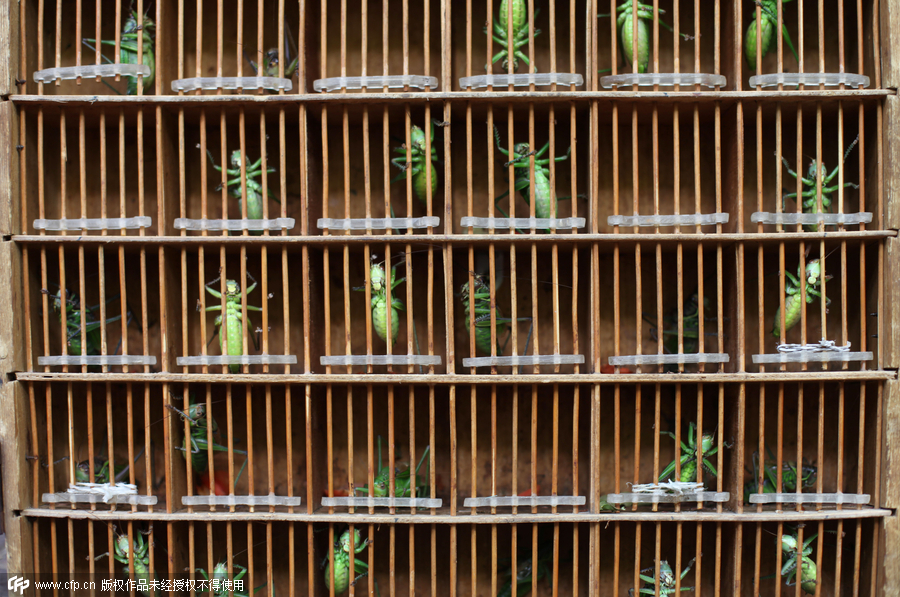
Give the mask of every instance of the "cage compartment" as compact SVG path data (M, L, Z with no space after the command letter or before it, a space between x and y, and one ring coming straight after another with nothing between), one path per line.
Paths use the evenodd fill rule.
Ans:
M613 373L618 365L618 373L647 372L721 372L734 370L734 345L726 333L738 322L727 314L726 306L736 289L726 282L728 273L724 259L720 257L720 247L711 243L698 243L676 248L669 244L643 242L610 254L605 251L599 255L599 272L595 273L601 281L599 299L599 336L595 344L600 348L601 373ZM684 359L697 358L698 353L706 355L704 364L682 364L673 363L637 365L638 360L652 359L658 362L684 355ZM678 280L664 272L681 272Z
M645 8L639 8L637 27L638 66L636 71L632 60L634 45L633 4L626 9L627 2L619 0L600 0L597 4L598 17L596 21L597 42L594 63L599 79L596 90L610 89L613 84L604 82L603 77L641 73L724 74L717 46L719 38L728 39L722 33L722 23L716 21L716 17L727 9L727 3L716 2L717 10L712 10L708 3L673 0L658 1L659 26L654 23L652 18L654 3L642 2ZM630 83L619 90L632 90ZM680 89L695 89L693 85ZM678 36L673 30L677 26Z
M29 387L28 393L38 435L30 439L29 451L36 449L36 453L30 454L33 507L87 509L103 511L129 509L127 503L121 502L116 505L100 502L90 506L84 500L72 506L65 504L52 505L44 499L46 494L65 493L75 483L107 483L136 485L136 496L155 496L156 504L136 506L137 510L165 510L167 488L165 476L167 450L161 418L164 412L159 386L123 384L83 384L71 385L38 383Z
M119 110L51 109L24 109L19 116L25 122L24 137L19 140L19 159L24 161L24 176L21 180L19 200L21 221L12 223L14 230L25 234L72 235L156 235L166 227L159 222L159 201L161 195L156 174L159 143L156 133L156 118L154 110L128 107ZM109 219L109 222L77 222L81 219L98 220Z
M247 227L251 236L301 235L309 200L303 196L301 168L305 162L305 138L303 124L294 110L265 110L252 107L246 110L189 108L168 122L174 138L183 130L183 155L180 148L171 148L178 165L179 189L171 189L180 197L178 206L171 206L171 222L166 222L173 234L197 235L198 231L182 232L183 228L207 227L210 235L223 235L223 220L261 220L269 222L267 231L263 232L261 223ZM244 230L238 229L224 234L242 235ZM307 225L312 229L316 223L312 221ZM292 227L286 219L294 220ZM210 220L205 225L200 220Z
M172 388L164 407L164 417L171 419L173 443L170 453L176 477L172 482L173 510L193 512L261 512L311 512L316 504L308 505L310 480L324 474L308 456L309 438L304 430L310 428L313 419L307 418L303 389L290 386L187 386ZM209 496L212 505L192 505L183 499L188 496ZM226 504L229 495L237 496L239 502L257 501L257 506L240 505L231 507ZM211 431L214 452L210 458L208 439ZM281 502L276 506L262 505L270 497L272 503ZM185 440L185 428L190 439Z
M323 301L311 310L312 319L325 336L315 346L322 358L316 358L312 364L313 372L339 374L356 372L403 373L439 373L446 370L445 312L440 299L444 292L443 253L441 248L428 243L392 244L376 245L347 245L336 247L327 244L310 255L310 263L321 264L325 276L312 279L312 292ZM361 359L367 355L394 355L394 365L347 365L348 358ZM386 342L389 311L392 317L390 332L394 339L390 348ZM390 293L390 312L387 288L391 277L394 283ZM429 309L428 298L433 300L433 306Z
M749 493L775 493L779 488L783 493L836 494L868 494L869 502L864 506L843 505L844 510L870 509L880 504L880 496L876 495L877 462L880 456L879 433L876 429L878 406L882 399L876 383L841 382L776 385L762 384L749 387L745 429L745 445L741 448L745 472L736 482L742 495L744 512L836 510L835 504L808 504L800 506L791 503L758 505L749 502ZM762 489L758 481L760 473L764 479ZM783 467L779 475L778 463Z
M871 87L877 87L874 57L882 52L876 36L877 23L875 2L870 1L854 4L829 0L821 3L783 3L781 11L783 24L787 29L796 53L784 41L782 59L778 59L778 31L772 35L768 53L764 55L758 69L761 74L790 73L850 73L869 77ZM735 25L729 22L729 29L734 26L734 34L741 36L734 41L734 52L739 53L741 86L745 89L756 89L749 80L757 74L756 65L750 63L746 55L746 36L756 18L756 6L749 1L739 3L739 12L729 16L729 21L739 15L740 21ZM777 23L777 3L774 7L775 18L769 21ZM802 70L797 58L803 58ZM807 89L819 87L810 85Z
M346 219L429 218L430 226L416 225L411 228L399 221L391 230L371 223L371 232L361 229L349 234L403 234L425 235L431 231L438 233L446 227L445 190L447 186L444 156L447 139L456 123L445 121L441 103L426 102L402 105L384 104L380 107L364 105L344 104L333 106L329 103L310 111L308 148L310 206L316 216L310 218L310 234L336 235L348 234L340 225ZM429 186L427 162L429 147L431 154L431 190ZM333 221L326 230L320 217ZM407 166L407 146L411 165ZM364 227L364 221L355 225Z
M613 110L603 112L598 129L599 148L596 209L599 232L649 234L677 232L711 234L731 229L736 218L731 202L725 199L722 186L726 176L722 139L728 133L729 109L717 111L711 103L649 105L645 103L616 103Z
M138 65L137 49L139 40L143 47L140 63L150 68L151 74L142 78L142 95L155 95L168 84L168 46L162 43L158 32L165 29L175 16L163 3L155 7L149 2L140 1L132 7L117 2L103 1L97 13L97 3L80 3L81 15L75 12L76 6L68 6L63 10L63 3L49 2L31 7L23 6L24 18L17 19L15 25L19 30L19 80L26 82L18 87L18 92L24 94L108 96L137 95L138 78L129 76L103 77L90 76L39 83L35 79L36 74L47 69L82 67L89 76L96 65L109 65L118 62L124 65ZM117 60L115 41L118 36L120 43L120 54ZM133 18L141 10L145 21ZM111 43L98 44L94 42L98 38ZM38 13L38 6L43 6L43 14ZM82 40L89 40L90 48Z
M522 56L515 56L512 70L513 76L523 77L529 73L579 75L585 83L571 87L566 83L555 87L539 86L538 91L581 91L587 89L592 75L587 72L589 59L587 41L591 30L583 15L591 9L568 2L530 3L525 0L504 5L511 6L516 13L513 20L512 37ZM501 14L501 1L476 3L470 2L453 4L453 18L466 25L452 27L450 32L451 80L446 83L446 91L467 90L464 79L472 78L479 79L471 90L485 91L486 76L503 77L510 73L505 52L509 33L508 14ZM497 78L491 80L493 92L503 92L510 89ZM523 17L518 17L521 6L525 8ZM533 35L528 31L531 27L535 30Z
M219 250L200 248L183 251L180 280L174 280L177 302L170 307L180 314L178 327L171 331L178 358L210 355L215 362L205 366L190 359L185 366L176 359L174 365L185 372L206 371L228 373L245 373L302 371L305 342L304 301L309 300L301 289L289 283L289 272L300 267L300 255L260 248L251 250L223 247ZM251 364L221 364L218 356L254 355ZM216 321L221 315L228 326L224 334L220 334ZM226 335L233 330L238 333L240 342L236 343ZM228 325L231 312L242 325ZM247 304L246 313L243 306L244 296Z
M495 345L495 356L501 357L516 354L527 359L540 356L584 357L581 364L543 365L524 364L519 366L481 364L476 360L474 373L479 374L503 372L515 375L552 372L569 373L590 370L589 344L581 338L590 338L591 320L587 294L579 290L589 279L589 257L583 249L565 247L556 252L545 245L531 247L461 248L454 250L454 342L457 357L456 370L461 373L471 373L466 359L492 358L491 345ZM496 327L492 331L490 319L493 306ZM494 265L491 277L492 252Z
M879 261L876 246L859 241L841 243L823 241L819 243L782 243L764 246L761 253L753 249L746 251L744 269L747 285L744 297L744 322L748 357L747 370L779 370L782 365L757 365L753 363L753 354L778 354L781 344L780 313L785 312L784 342L790 344L816 343L821 339L835 342L835 346L848 348L853 354L872 352L870 360L824 365L813 363L803 367L813 371L827 369L871 370L879 367L878 345L871 335L879 333L878 310L873 289L879 285L878 267ZM780 293L782 250L784 255L785 293ZM808 298L803 303L800 293L801 287L793 281L804 283ZM808 277L801 281L797 275L802 265ZM800 370L799 364L788 364L783 367L793 371Z
M272 94L283 88L289 94L305 93L303 74L307 68L304 57L310 48L301 46L305 41L308 45L308 31L303 29L305 19L309 28L308 15L302 14L301 4L297 2L280 3L270 0L259 0L255 2L241 2L229 0L214 7L206 6L201 2L188 3L184 10L183 21L174 24L183 46L172 46L179 59L178 69L173 69L173 81L167 83L161 93L210 94L241 94ZM220 79L239 78L233 87ZM271 81L261 82L257 77L269 77ZM218 30L218 22L223 24L222 30ZM266 89L259 88L261 84L268 85Z
M625 385L617 388L603 387L600 391L600 400L598 428L598 458L592 469L600 497L593 510L602 514L617 513L638 515L654 511L721 511L727 507L725 495L720 503L690 497L696 490L673 490L672 494L686 493L680 505L640 503L624 498L614 499L610 494L633 494L633 486L655 484L665 487L672 482L702 483L704 492L717 493L732 492L728 478L733 456L733 439L731 431L725 424L733 415L733 410L725 400L726 387L721 385L674 384L661 385ZM703 462L698 461L702 444Z
M575 140L576 134L588 126L589 114L580 104L541 104L503 106L481 105L454 106L452 113L452 145L456 150L452 165L452 229L454 234L532 234L531 227L526 223L491 226L484 218L559 219L558 225L536 224L534 234L548 233L554 227L556 234L574 234L591 231L589 182L590 162L590 136L584 135L580 143ZM531 153L536 151L534 169L530 166ZM535 197L534 209L530 206L532 189Z
M364 13L361 0L355 0L342 6L323 0L308 5L305 21L307 93L313 93L315 80L343 77L375 77L405 75L438 78L438 86L426 90L447 91L455 87L448 81L441 80L442 33L441 28L442 3L438 0L408 3L397 0L367 3ZM368 92L382 92L383 86L368 86ZM406 91L423 91L427 89L406 88ZM352 93L360 92L348 86L346 91Z
M883 226L882 208L878 198L878 171L875 165L881 160L882 150L878 143L876 106L863 102L820 102L816 104L791 103L761 104L755 109L745 112L746 128L744 151L742 204L736 207L742 215L744 230L771 233L783 231L796 232L878 230ZM826 172L822 179L821 212L825 214L843 214L848 223L842 225L756 224L761 214L768 214L768 219L777 218L777 211L795 219L799 213L813 215L819 212L819 204L815 165L821 143L821 169ZM791 196L799 191L805 195L800 204ZM799 183L791 171L804 179Z
M763 594L780 589L782 594L792 595L799 588L794 584L788 585L789 576L779 574L794 555L794 551L781 549L779 535L796 538L803 546L814 537L807 547L811 552L806 556L814 565L816 583L805 584L809 591L800 587L803 592L824 595L836 595L851 592L863 595L878 595L879 591L875 579L877 575L879 521L867 519L809 522L801 524L791 521L788 514L783 523L744 524L735 529L743 532L743 547L739 560L740 580L740 592ZM811 581L813 568L807 564L806 580Z
M54 357L64 355L134 355L143 357L144 365L131 366L131 371L158 371L161 366L160 298L140 275L142 267L149 271L159 266L156 254L140 254L135 251L115 252L101 247L91 250L69 248L50 251L44 248L27 250L27 268L23 268L23 290L28 343L24 347L28 354L27 365L31 371L42 370L41 357ZM68 371L100 371L101 367L70 365ZM122 365L108 365L106 370L123 371ZM60 285L60 274L64 274L65 285Z

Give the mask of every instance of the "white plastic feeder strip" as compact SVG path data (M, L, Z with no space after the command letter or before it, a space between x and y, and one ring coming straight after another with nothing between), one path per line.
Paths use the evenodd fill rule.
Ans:
M38 357L38 365L45 366L119 366L130 365L139 366L156 366L157 360L155 356L133 355L59 355L57 356L48 356Z
M461 228L475 227L487 229L511 229L515 228L524 229L547 229L551 228L562 229L569 229L584 228L586 223L585 218L523 218L500 218L462 217L460 223Z
M470 498L465 498L463 507L467 508L478 507L505 507L510 506L519 507L556 506L580 506L586 504L586 498L583 496L492 496L490 497Z
M754 493L749 495L750 503L761 504L774 503L813 504L840 504L867 505L870 501L870 496L866 494L822 493Z
M584 355L570 355L557 354L553 355L522 355L463 358L463 367L510 366L558 365L579 364L584 364Z
M632 216L613 215L608 217L608 226L614 226L639 227L686 226L707 225L726 224L729 220L729 213L713 213L711 214L690 214L668 215L649 215L643 216L636 214Z
M778 354L752 354L752 363L759 364L801 363L818 362L856 362L873 360L874 356L872 352L850 352L851 345L849 341L845 346L836 346L834 341L823 339L818 343L802 345L798 344L782 344L777 347Z
M177 218L174 223L175 229L192 230L221 231L226 230L232 231L249 230L272 230L293 229L295 225L295 218L259 219L197 219Z
M205 355L182 357L177 357L176 362L178 366L222 365L293 365L297 364L297 357L294 355L267 355Z
M608 359L609 364L613 366L630 366L676 365L685 364L714 363L728 363L731 357L726 353L693 353L689 354L655 354L620 356L610 356Z
M118 64L88 65L70 67L52 68L34 72L33 81L41 83L48 83L57 80L68 80L80 78L113 77L119 75L136 77L140 75L148 78L151 74L151 68L147 65L127 64L122 63Z
M699 85L710 88L723 87L727 84L726 76L703 73L627 73L601 77L600 82L601 86L608 89L614 86L625 86L636 85L644 87L657 85L666 87L678 85L690 86Z
M671 503L694 502L726 502L730 497L730 492L715 492L705 491L704 483L668 481L659 483L632 485L633 493L611 494L607 495L607 501L612 504L635 503Z
M367 497L323 497L321 504L324 507L367 507L440 508L442 504L442 499L420 498L376 497Z
M752 87L760 87L764 88L777 86L781 84L788 86L810 85L814 86L823 85L836 88L842 84L854 88L862 87L867 89L871 83L869 77L850 73L773 73L757 76L752 76L748 84Z
M42 495L42 503L97 503L143 505L156 505L158 500L156 496L147 496L137 495L137 489L136 485L124 483L118 483L114 485L107 483L78 483L70 485L66 493L46 493Z
M238 495L216 496L212 495L182 496L182 504L186 506L301 506L301 497L278 496L273 494L256 496L254 495Z
M67 219L35 219L32 226L38 230L62 231L67 230L115 230L144 228L152 226L152 218L144 216L127 218L89 218Z
M174 92L188 92L198 90L236 89L250 90L259 89L292 91L292 80L287 78L267 77L201 77L180 79L172 81L171 87Z
M348 77L337 77L314 80L313 87L315 91L320 92L340 91L342 89L352 90L365 88L370 89L382 89L386 87L392 89L408 87L422 89L428 87L433 90L438 88L438 79L434 77L428 77L416 75L390 75L386 76Z
M532 85L539 86L549 86L554 84L564 86L582 86L584 82L582 75L575 73L561 73L549 72L549 73L505 74L490 74L459 78L459 87L464 90L468 88L477 89L486 88L490 86L501 87L507 87L511 85L515 87L524 87Z
M849 213L807 213L785 212L778 213L768 212L754 212L751 216L751 223L791 225L817 225L821 224L830 225L857 225L865 223L871 223L873 219L873 214L869 212Z
M417 229L440 226L440 217L430 217L394 218L372 218L342 219L320 218L317 222L317 228L321 229L342 230L371 230L394 229Z
M429 366L437 366L441 365L441 357L436 355L337 355L333 356L324 356L320 357L320 365L325 366L353 366L384 365L399 366L406 365Z

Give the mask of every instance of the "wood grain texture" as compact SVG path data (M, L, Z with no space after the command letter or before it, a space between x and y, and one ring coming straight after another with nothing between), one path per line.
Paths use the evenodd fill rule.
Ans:
M0 377L0 383L8 383L8 373L25 369L24 334L24 319L21 315L24 310L21 284L7 283L0 285L0 304L4 305L4 309L0 310ZM10 242L1 242L0 247L0 270L7 279L21 281L23 277L21 257L21 253L17 246Z
M19 180L19 160L22 152L16 149L19 143L18 117L16 109L10 102L1 102L0 107L0 147L5 148L0 153L0 233L7 235L20 231L19 216L20 211Z
M879 2L880 18L881 59L882 67L882 87L897 89L900 84L900 4L892 1Z
M883 366L887 369L897 369L900 365L900 298L897 291L897 281L900 277L900 240L895 238L886 240L885 259L885 274L884 313L882 314L881 329L879 333L884 334L883 341Z
M19 2L15 0L5 0L0 3L0 54L3 58L0 62L0 96L7 96L15 91L16 68L12 65L18 64L18 10Z
M884 169L884 228L891 230L900 229L900 178L895 173L895 169L890 166L900 162L900 121L900 99L896 96L885 97L884 116L884 161L881 165Z
M26 464L28 429L30 425L27 404L27 395L22 385L16 382L4 383L0 389L0 459L2 463L3 485L3 511L10 571L31 571L32 552L30 532L26 532L30 526L25 517L18 516L20 511L30 506L32 502L29 490L31 486L27 481L29 468Z

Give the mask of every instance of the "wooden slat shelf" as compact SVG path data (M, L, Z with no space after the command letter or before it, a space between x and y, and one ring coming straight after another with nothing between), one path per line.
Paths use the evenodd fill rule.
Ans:
M888 381L898 379L896 370L832 371L741 373L628 374L570 374L566 375L536 374L509 375L417 374L268 374L134 373L18 372L15 379L25 382L67 383L71 382L94 383L136 383L241 384L310 385L314 384L395 385L424 385L465 386L482 384L523 386L557 384L571 385L590 384L614 385L619 384L679 384L794 383Z
M303 103L322 104L384 103L398 104L448 101L482 103L515 103L576 102L584 104L591 100L670 104L685 103L708 103L721 102L725 105L741 101L766 102L833 102L843 100L876 100L898 94L896 89L840 90L752 91L702 91L580 91L536 92L518 91L472 92L458 91L446 92L346 93L265 95L235 94L218 96L166 95L121 96L105 95L94 96L74 95L9 95L10 102L25 106L109 107L128 106L199 106L236 108L243 106L264 105L268 107L287 106Z
M317 512L310 514L279 512L161 512L82 510L32 508L21 511L21 515L32 518L85 519L106 521L137 520L176 522L193 521L230 521L267 522L272 521L321 523L390 524L500 524L618 522L729 522L744 523L767 522L807 522L887 518L894 515L893 510L879 508L809 511L798 512L789 510L781 512L718 512L687 510L677 513L672 512L572 513L542 514L520 513L476 514L460 513L452 516L440 509L433 515L425 511L412 515L399 512L395 514L338 513L332 514Z
M807 232L790 231L765 233L696 233L596 234L587 233L569 234L478 234L428 235L423 233L386 235L366 235L356 234L325 236L265 235L257 236L144 236L54 235L13 235L11 239L18 243L43 246L65 245L84 246L199 246L232 247L277 246L282 245L295 248L301 246L388 244L429 243L457 248L482 247L491 244L506 246L512 244L563 245L587 247L594 243L607 246L619 244L624 248L639 243L650 246L657 244L693 247L699 245L727 247L739 242L754 246L793 242L829 241L868 242L898 237L898 230L867 230L863 231Z

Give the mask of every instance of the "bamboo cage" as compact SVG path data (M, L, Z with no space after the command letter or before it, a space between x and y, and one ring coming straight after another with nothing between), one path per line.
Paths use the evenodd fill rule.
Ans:
M0 449L9 570L36 580L93 580L128 577L160 582L225 575L264 595L747 595L900 595L900 451L895 440L900 426L900 263L897 156L900 7L881 0L646 0L646 6L619 0L341 0L9 0L0 2L0 182L0 259L11 283L0 286ZM84 494L83 482L107 483L108 500Z

